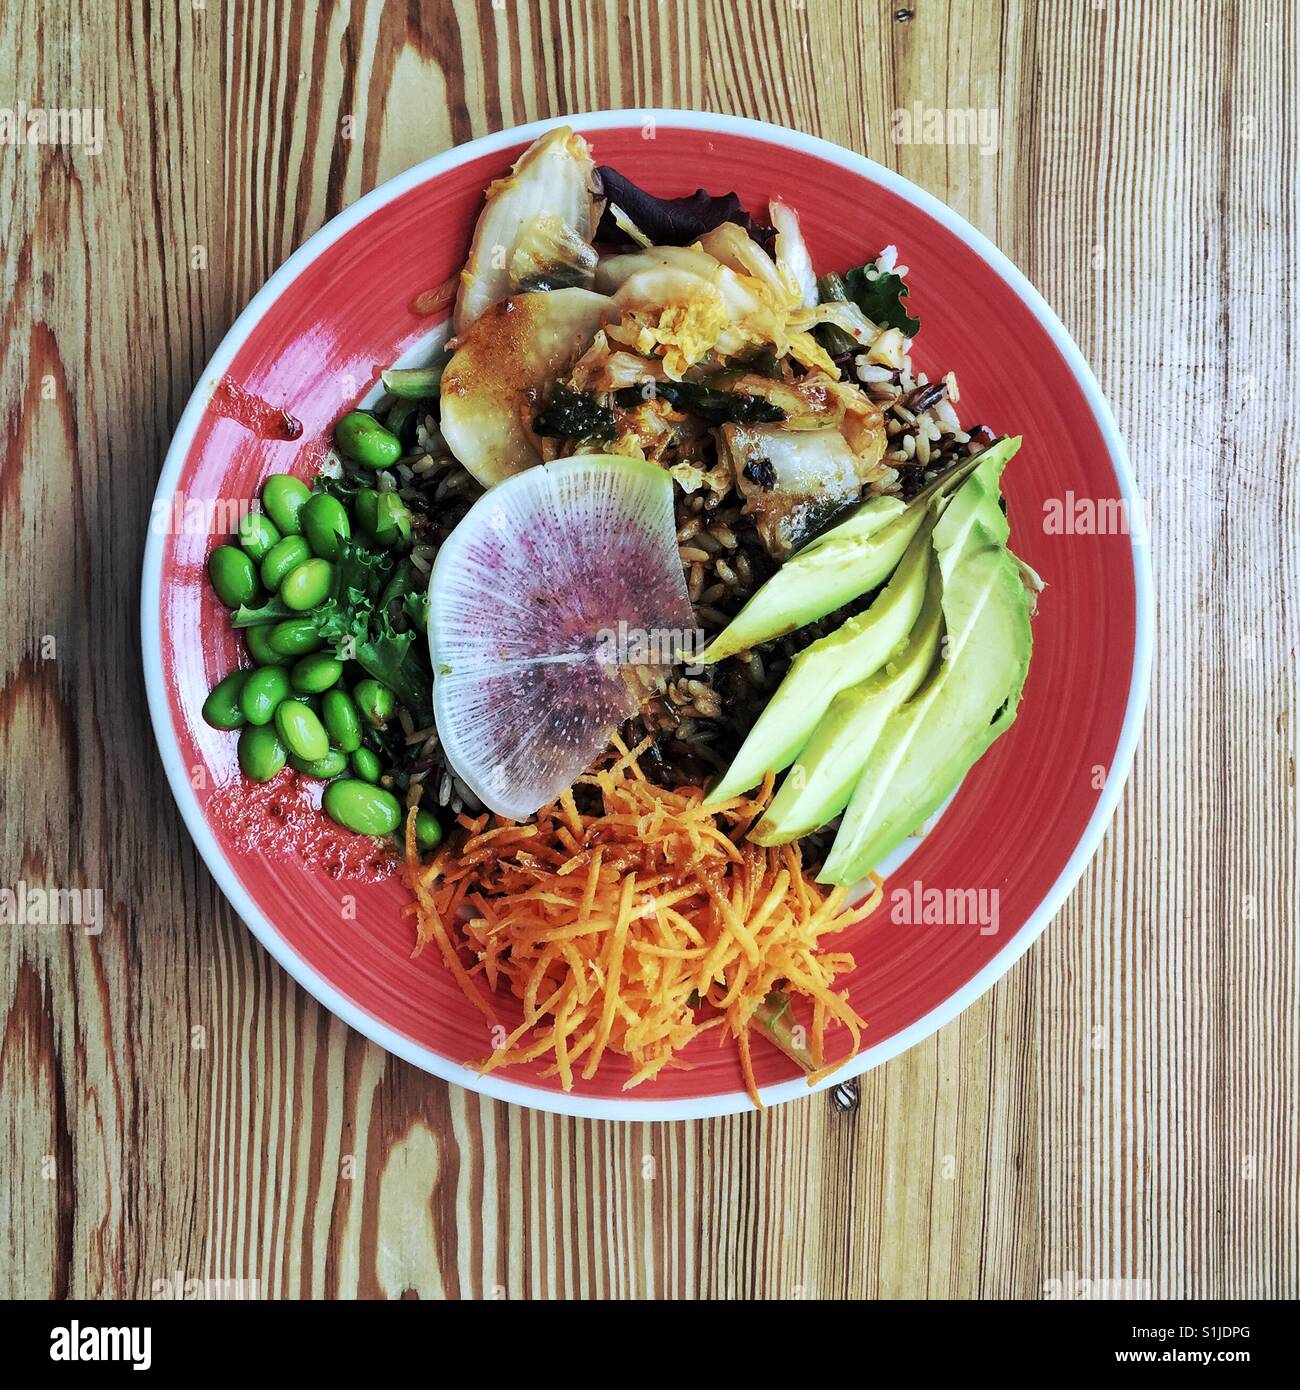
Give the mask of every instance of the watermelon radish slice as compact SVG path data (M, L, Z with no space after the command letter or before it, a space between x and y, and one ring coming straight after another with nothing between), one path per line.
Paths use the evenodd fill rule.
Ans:
M430 583L429 643L434 675L435 718L445 754L452 768L490 810L514 820L525 819L572 785L606 747L618 724L636 713L640 704L626 667L652 653L664 660L693 632L694 620L676 544L671 479L657 464L614 456L582 455L528 469L496 485L476 503L439 551Z

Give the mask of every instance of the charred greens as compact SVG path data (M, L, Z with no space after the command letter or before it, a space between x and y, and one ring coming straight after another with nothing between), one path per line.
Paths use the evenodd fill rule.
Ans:
M589 393L575 391L558 382L554 387L547 405L534 419L533 426L538 436L586 441L611 440L617 433L616 421L612 412Z
M656 397L666 399L675 410L694 415L710 424L737 423L773 423L783 421L787 418L784 410L760 396L708 387L697 382L650 382L644 387L629 387L615 393L615 400L623 408L630 409Z

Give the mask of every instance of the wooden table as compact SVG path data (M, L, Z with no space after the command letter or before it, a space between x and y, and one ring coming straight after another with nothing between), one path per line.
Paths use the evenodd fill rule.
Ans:
M0 10L0 105L104 107L103 149L0 147L4 421L0 718L1 880L104 886L107 922L101 936L7 926L0 969L0 1293L20 1296L145 1294L174 1277L256 1279L264 1296L1037 1296L1098 1279L1146 1281L1156 1295L1295 1295L1300 1292L1296 1102L1300 1013L1295 763L1298 500L1288 435L1296 414L1297 109L1285 57L1300 47L1300 11L1280 0L1233 3L917 3L911 9L860 0L559 0L406 4L123 3L118 17L89 4L36 23L27 5ZM824 1094L759 1115L663 1127L573 1122L486 1101L399 1063L334 1020L272 963L218 895L181 825L155 756L139 675L136 598L150 503L168 438L204 362L251 293L316 227L379 182L442 148L506 125L582 108L696 106L765 118L833 139L901 171L971 219L1024 268L1073 331L1115 405L1153 511L1160 633L1152 705L1132 780L1100 854L1054 925L1000 985L939 1034L864 1078L857 1113L839 1114ZM998 148L891 143L891 113L912 107L997 109Z

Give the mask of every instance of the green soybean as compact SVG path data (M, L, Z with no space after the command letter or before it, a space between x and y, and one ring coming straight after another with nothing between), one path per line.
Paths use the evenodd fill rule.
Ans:
M274 716L277 706L290 694L290 684L287 672L280 665L261 666L248 677L239 695L241 709L250 724L260 726L269 724Z
M395 493L381 492L375 489L362 489L356 494L356 508L358 521L364 531L383 547L391 546L410 535L410 511Z
M427 810L421 809L416 813L415 826L415 835L417 847L425 851L437 848L442 840L442 829L436 817Z
M322 716L333 743L347 753L354 753L361 748L362 731L360 715L355 702L345 691L332 689L324 692L322 699Z
M285 619L271 627L269 633L269 647L282 658L300 657L318 650L324 645L314 621L309 618Z
M285 535L261 560L261 579L267 589L273 592L277 590L287 575L311 559L311 551L306 541L299 535Z
M252 602L258 590L257 574L252 561L243 551L232 545L222 545L214 549L209 560L209 574L214 588L224 604L231 609Z
M310 489L300 480L290 475L280 474L269 477L263 486L262 493L263 507L283 536L300 535L302 531L301 511L312 495Z
M347 756L340 750L331 748L323 757L313 760L304 759L294 755L289 756L289 764L299 772L310 777L328 781L346 771L348 764Z
M275 710L274 719L276 731L281 741L292 754L310 761L325 757L330 747L329 738L321 721L306 704L294 699L283 699Z
M381 727L392 714L395 702L393 692L383 684L373 679L364 679L354 687L353 696L364 720L373 727Z
M317 694L328 690L336 684L342 674L342 664L327 653L319 652L305 656L296 662L291 671L291 683L295 691Z
M280 531L264 512L250 511L241 518L238 529L240 544L244 552L253 562L260 562L268 552L281 538Z
M397 828L401 818L401 809L397 800L391 793L361 780L341 778L326 785L322 800L323 808L331 819L345 828L361 834L380 836L390 833Z
M367 747L362 746L355 749L351 754L350 762L356 776L369 783L377 783L382 773L382 765L376 753Z
M411 514L405 503L394 492L381 492L377 506L376 534L384 538L384 543L391 546L410 538L411 530Z
M266 782L276 776L286 763L287 751L271 727L254 725L245 728L241 733L238 744L238 759L243 774L255 782Z
M338 557L340 540L351 538L351 524L347 510L337 498L326 493L313 494L303 508L300 517L304 534L315 555L329 561L334 561Z
M284 605L296 611L305 611L322 603L329 594L333 576L333 567L329 561L319 558L312 558L294 568L281 581L279 593Z
M268 624L260 624L243 629L244 638L249 652L258 666L285 664L289 658L273 649L269 641L274 629Z
M354 507L358 521L363 531L375 539L379 539L376 533L378 500L380 495L376 488L362 488L355 494Z
M354 462L373 469L386 468L397 462L403 452L400 440L367 412L353 411L344 416L335 427L335 441L341 452Z
M239 703L239 695L249 675L247 670L237 670L216 683L202 706L202 716L209 725L218 729L233 730L245 724L246 718Z

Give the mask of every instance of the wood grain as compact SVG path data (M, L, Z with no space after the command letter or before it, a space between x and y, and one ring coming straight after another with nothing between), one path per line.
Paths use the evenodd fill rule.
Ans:
M0 395L6 428L0 494L0 879L103 889L102 934L9 927L0 950L0 1295L147 1295L171 1279L249 1279L264 1297L1039 1297L1051 1281L1134 1279L1158 1295L1294 1297L1300 1289L1296 1092L1300 1069L1296 789L1297 491L1283 440L1300 404L1294 361L1298 114L1285 62L1300 46L1300 11L1281 0L1203 3L749 0L282 4L70 0L57 10L18 0L0 10L0 105L103 107L105 149L0 147ZM1026 270L1073 331L1116 407L1152 508L1160 629L1153 701L1131 784L1096 861L1046 936L998 987L935 1037L863 1079L859 1109L841 1115L823 1095L765 1114L665 1127L588 1123L533 1114L450 1088L387 1056L328 1016L256 947L202 869L165 788L145 717L136 633L139 567L160 460L197 374L235 314L272 270L321 223L383 179L440 149L509 124L576 109L651 105L701 107L765 118L828 137L899 169L969 217ZM891 143L890 113L912 105L997 109L998 149Z

